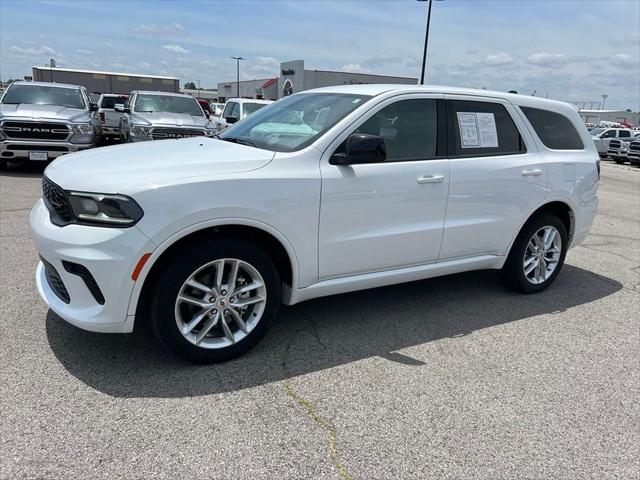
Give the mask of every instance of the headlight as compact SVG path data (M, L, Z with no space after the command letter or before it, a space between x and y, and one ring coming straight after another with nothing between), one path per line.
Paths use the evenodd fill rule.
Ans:
M74 124L73 127L74 132L78 134L88 135L93 133L93 128L91 124L89 123L85 123L87 124Z
M139 205L131 198L124 195L117 195L81 192L73 192L68 192L68 197L74 213L79 224L111 226L128 227L133 225L139 221L143 216L143 212Z
M148 137L150 133L150 127L138 126L135 125L131 127L130 132L131 135L137 137Z

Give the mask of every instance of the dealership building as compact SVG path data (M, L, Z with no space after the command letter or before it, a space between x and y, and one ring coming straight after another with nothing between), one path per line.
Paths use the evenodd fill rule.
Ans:
M33 81L63 83L77 85L81 85L87 88L89 92L100 93L128 94L134 90L145 90L175 92L180 92L179 80L173 77L111 72L48 67L32 66Z
M320 87L355 84L417 84L417 78L381 75L361 73L320 70L305 70L304 60L281 62L279 76L275 77L243 81L239 81L239 96L243 98L257 98L275 100L293 93ZM220 102L238 96L238 83L234 81L218 83L218 95Z

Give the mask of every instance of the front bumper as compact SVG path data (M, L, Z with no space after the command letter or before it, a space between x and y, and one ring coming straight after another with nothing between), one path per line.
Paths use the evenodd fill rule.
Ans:
M48 210L44 203L40 198L30 213L30 222L33 240L41 257L54 268L68 293L69 301L65 302L56 292L47 278L45 266L41 260L36 271L36 280L39 293L46 304L63 319L80 328L94 332L125 333L131 332L133 328L134 316L127 314L131 293L135 283L131 278L131 274L137 262L144 252L152 252L156 246L137 228L133 227L124 229L70 225L59 227L51 223ZM86 268L94 278L104 298L104 303L100 305L81 276L67 271L63 261L79 264Z
M13 161L24 161L29 160L29 152L45 152L47 155L47 160L51 160L67 153L71 153L80 151L94 147L94 143L75 143L55 141L15 140L6 139L0 142L0 160Z
M105 126L103 125L101 128L101 135L104 136L118 136L120 135L120 131L119 127Z

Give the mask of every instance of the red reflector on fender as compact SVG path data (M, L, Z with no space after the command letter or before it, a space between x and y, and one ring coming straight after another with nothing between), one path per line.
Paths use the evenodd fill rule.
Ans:
M133 271L131 276L132 280L136 281L137 280L140 273L147 261L151 255L151 253L145 253L140 259L136 265Z

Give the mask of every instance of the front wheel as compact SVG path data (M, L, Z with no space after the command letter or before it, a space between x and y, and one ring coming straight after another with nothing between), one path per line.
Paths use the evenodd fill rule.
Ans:
M527 222L518 235L512 247L502 271L503 276L508 283L515 288L525 293L537 293L547 288L555 279L563 266L568 246L568 233L564 224L556 215L544 213L533 218Z
M211 363L229 360L248 351L264 336L276 315L281 300L281 286L277 271L267 254L255 245L242 239L221 238L194 243L174 254L151 287L150 303L151 320L156 334L164 345L181 357L195 363Z

